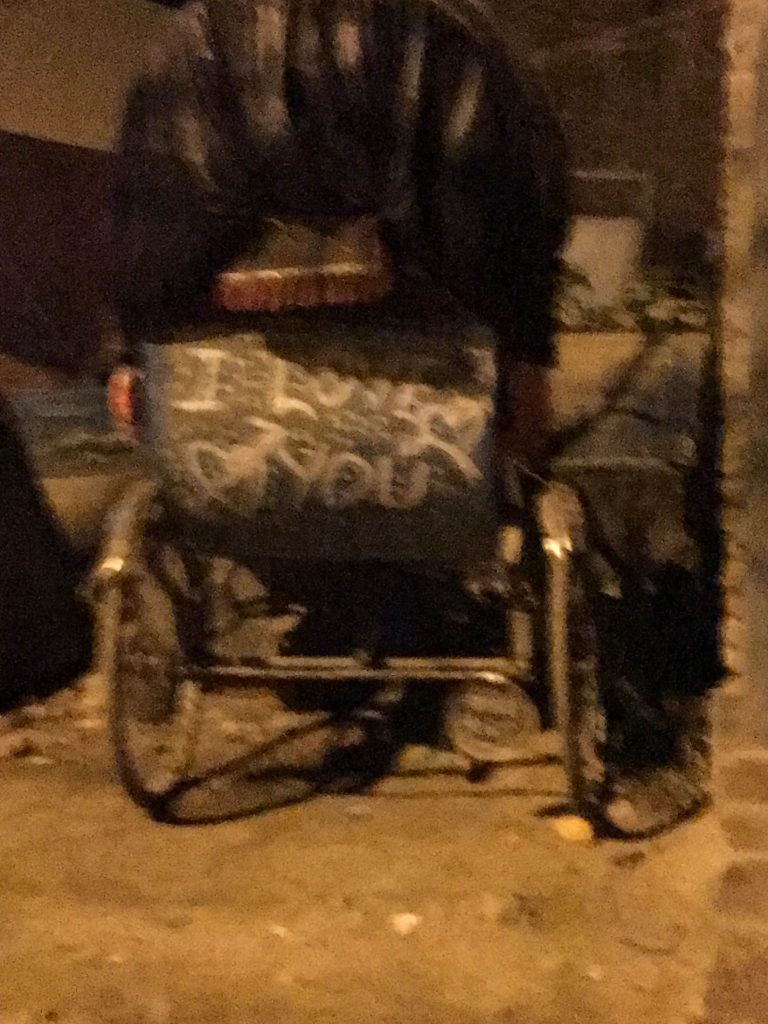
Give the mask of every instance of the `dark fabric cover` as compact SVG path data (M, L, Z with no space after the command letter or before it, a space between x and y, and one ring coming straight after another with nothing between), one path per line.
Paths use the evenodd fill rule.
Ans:
M147 334L188 321L219 270L254 242L267 216L296 218L381 216L387 241L401 267L416 267L453 291L475 315L498 331L505 353L544 364L553 360L551 306L566 221L564 149L560 131L545 101L523 71L510 63L489 16L468 0L206 0L187 4L173 14L170 32L158 45L153 63L131 91L123 125L114 217L117 252L115 302L130 347Z

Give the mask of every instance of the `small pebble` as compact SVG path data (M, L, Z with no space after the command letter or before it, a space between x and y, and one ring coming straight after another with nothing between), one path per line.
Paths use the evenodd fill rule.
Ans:
M372 810L370 806L364 803L353 803L346 808L346 812L349 817L358 818L366 818L372 816Z
M413 933L419 926L422 920L420 916L412 913L399 913L391 916L390 921L392 927L395 932L402 937L406 937Z
M94 731L103 729L105 726L105 722L103 718L97 717L85 717L76 720L75 724L78 729L85 731Z
M593 827L589 821L578 816L572 815L567 815L554 819L553 826L558 835L567 841L577 843L591 843L594 839L594 831Z
M45 704L39 703L26 705L18 710L17 714L18 716L17 721L19 725L26 725L44 720L45 718L49 717L49 712Z

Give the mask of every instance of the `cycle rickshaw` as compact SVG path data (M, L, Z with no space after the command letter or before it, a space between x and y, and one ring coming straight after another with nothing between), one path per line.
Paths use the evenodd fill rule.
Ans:
M605 726L583 511L576 490L561 482L533 479L499 463L494 450L497 380L494 338L452 303L394 287L381 253L353 256L342 232L303 237L295 226L257 261L243 260L218 279L213 319L145 346L140 422L149 471L112 512L97 573L103 670L109 682L113 742L121 779L133 799L160 819L191 777L199 703L215 688L267 687L281 699L280 727L253 753L267 808L333 786L329 766L350 722L385 721L403 687L444 686L442 736L474 766L490 766L519 758L532 731L557 729L571 807L580 815L598 819L605 780ZM321 643L301 644L307 614L324 608L331 591L345 599L333 623L320 622ZM493 626L478 640L470 625L480 609ZM427 608L436 586L454 595L443 607ZM313 254L299 266L295 247Z

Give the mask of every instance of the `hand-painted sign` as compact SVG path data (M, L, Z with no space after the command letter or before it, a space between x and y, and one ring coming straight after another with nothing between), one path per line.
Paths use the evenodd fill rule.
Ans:
M262 331L210 334L201 342L151 346L148 357L148 412L151 443L158 452L167 488L181 507L204 520L225 522L226 518L287 528L291 519L306 516L304 535L319 525L327 546L338 554L352 543L356 557L384 557L393 543L401 548L418 523L432 553L442 544L434 530L445 532L444 547L450 548L450 525L475 532L485 524L490 537L471 546L492 547L494 521L491 453L496 364L490 339L484 334L437 339L425 333L394 331L381 327L359 332L334 325L310 332L305 322L281 319ZM383 546L379 518L397 516L399 524Z

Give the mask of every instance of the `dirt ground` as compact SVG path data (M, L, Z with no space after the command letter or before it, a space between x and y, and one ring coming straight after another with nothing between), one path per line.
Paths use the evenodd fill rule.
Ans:
M360 1024L690 1024L702 1018L707 975L716 949L710 892L726 855L715 817L709 815L659 840L641 844L573 842L559 834L562 782L559 766L538 750L527 763L473 786L458 774L432 772L418 751L368 797L325 797L284 810L215 825L182 827L155 823L131 804L115 780L102 719L72 713L72 698L64 695L0 725L0 1024L242 1024Z

